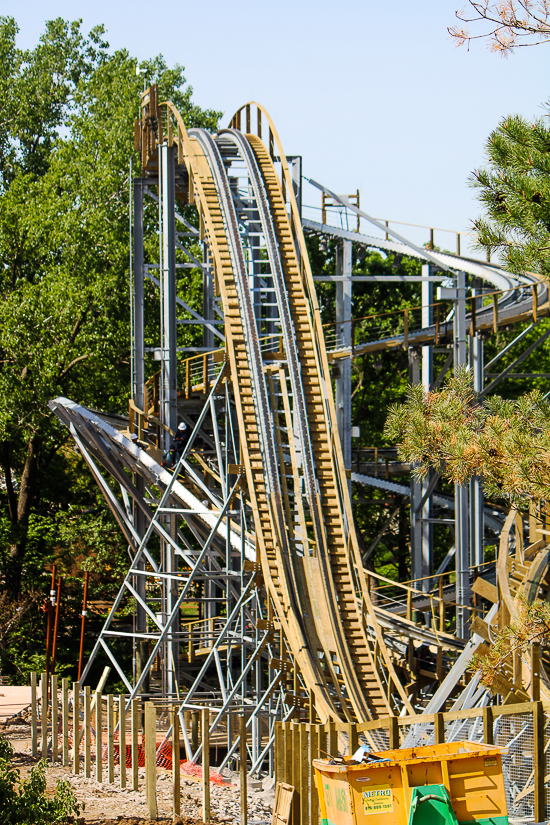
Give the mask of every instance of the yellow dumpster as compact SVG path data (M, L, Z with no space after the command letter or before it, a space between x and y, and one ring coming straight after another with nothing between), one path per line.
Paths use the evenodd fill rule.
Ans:
M362 764L333 760L314 760L315 776L320 802L322 825L475 825L508 825L508 820L502 769L501 753L507 749L464 741L368 754Z

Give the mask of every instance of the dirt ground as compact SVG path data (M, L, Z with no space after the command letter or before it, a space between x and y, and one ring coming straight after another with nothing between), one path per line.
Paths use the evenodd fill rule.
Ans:
M82 775L74 776L69 768L49 763L47 770L47 792L54 794L58 779L68 779L83 810L79 819L82 824L105 825L146 825L150 822L144 788L144 769L140 769L139 791L121 788L118 765L115 769L115 783L111 785L105 782L99 783L93 778L88 779ZM181 777L181 817L173 819L172 781L170 772L159 770L157 774L157 804L159 817L155 822L185 825L200 825L202 821L202 795L200 779ZM240 790L237 784L237 776L227 772L226 785L211 784L211 802L212 822L218 825L237 825L240 821ZM270 825L274 798L273 781L267 778L260 782L252 782L248 795L248 816L250 825ZM14 746L13 765L20 770L22 779L26 777L37 760L31 757L30 725L24 724L0 725L0 731ZM103 769L105 777L106 764Z

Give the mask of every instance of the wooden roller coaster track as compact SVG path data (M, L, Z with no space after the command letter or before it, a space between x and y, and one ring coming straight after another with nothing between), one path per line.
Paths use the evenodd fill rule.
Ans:
M334 424L336 417L330 386L330 375L319 309L289 172L274 125L264 109L258 106L269 126L271 153L257 135L244 135L236 128L221 133L216 139L200 129L188 132L174 105L166 103L165 130L178 148L178 161L185 164L189 176L190 200L195 202L209 249L225 319L226 356L239 423L242 457L254 519L256 545L266 585L289 646L320 717L325 720L362 721L399 712L403 706L411 710L407 694L397 676L374 611L360 557L340 443ZM243 265L243 255L224 164L217 143L232 141L255 183L264 234L274 282L280 276L277 299L284 346L276 361L261 356ZM291 440L284 433L299 431L302 462L298 460ZM274 145L283 161L282 182L277 176L273 162ZM282 454L290 451L290 467ZM152 146L150 137L143 145Z

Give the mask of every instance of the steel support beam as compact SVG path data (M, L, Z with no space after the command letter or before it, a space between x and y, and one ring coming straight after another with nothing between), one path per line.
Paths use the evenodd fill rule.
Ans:
M457 550L456 555L456 635L460 638L468 637L469 613L469 566L470 562L469 539L470 535L469 524L469 504L468 487L464 485L455 485L455 537ZM466 272L459 272L457 276L457 294L455 302L454 325L454 369L456 375L462 369L468 366L466 314Z
M337 335L343 347L351 347L352 341L352 286L351 282L352 270L352 242L347 239L338 244L336 262L337 276L341 278L336 284L336 313ZM340 359L338 366L340 375L336 379L336 400L337 424L341 440L345 467L349 469L351 465L351 418L352 414L351 391L351 358Z
M174 432L177 427L177 342L176 297L175 222L175 185L174 146L169 147L166 142L159 147L159 214L161 230L160 245L161 305L162 352L161 411L161 419L164 425ZM164 445L167 450L172 437L164 430Z

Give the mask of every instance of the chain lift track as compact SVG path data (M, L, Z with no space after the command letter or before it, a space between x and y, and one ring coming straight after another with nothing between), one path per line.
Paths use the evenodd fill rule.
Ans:
M144 381L143 286L137 278L134 305L134 387L129 419L94 413L64 398L49 404L69 429L128 541L131 565L83 674L84 681L100 651L107 655L126 687L129 700L141 693L178 700L187 758L195 759L184 712L208 704L216 710L210 732L224 728L227 744L226 765L237 747L230 714L245 711L252 734L251 771L257 771L271 755L275 720L302 716L323 721L362 722L413 711L412 640L446 651L445 663L438 653L437 678L425 672L422 684L434 683L428 708L436 711L456 689L465 667L482 640L476 633L470 641L412 622L410 609L434 609L430 596L416 591L387 604L373 599L355 528L349 481L332 389L331 363L378 349L419 346L449 340L449 318L442 325L424 310L417 329L406 315L403 329L382 327L371 337L350 346L350 336L337 324L334 337L323 327L303 230L428 259L429 273L438 272L465 292L464 271L489 282L500 291L492 306L450 315L456 365L467 318L479 330L543 312L548 291L535 277L525 276L522 288L502 270L448 254L421 251L390 230L385 241L301 219L292 175L272 120L260 104L246 104L216 136L201 129L187 129L172 103L159 104L155 86L144 94L135 136L146 176L135 183L136 219L135 264L160 291L161 321L160 374ZM177 324L176 309L190 313L204 328L204 354L186 363L183 377L177 367ZM201 267L209 299L202 317L176 294L176 268ZM159 264L143 262L143 196L159 202ZM191 426L192 434L173 472L159 463L180 420ZM462 498L435 497L432 486L417 491L410 511L421 509L428 498L463 515ZM457 592L464 596L471 584L468 564L457 538ZM204 613L194 621L184 621L182 609L200 588ZM175 211L178 198L198 208L199 230ZM135 603L132 630L122 628L117 613L129 597ZM405 494L400 485L355 472L354 480ZM122 639L134 643L131 672L116 646ZM498 534L503 520L485 508L485 526ZM347 208L378 226L364 211L314 183ZM121 488L122 504L100 469L101 465ZM456 702L487 701L470 686L469 694ZM199 240L204 246L202 263L188 247ZM251 105L257 108L258 135L251 131Z

